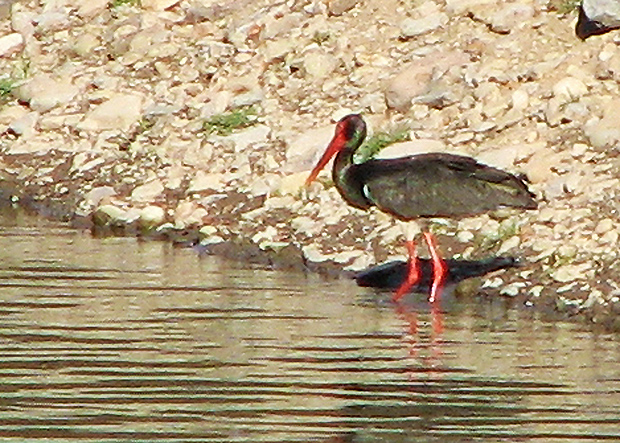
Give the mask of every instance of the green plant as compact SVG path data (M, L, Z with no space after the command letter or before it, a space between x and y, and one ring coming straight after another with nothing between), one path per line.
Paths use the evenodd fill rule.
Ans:
M410 140L409 130L401 127L389 132L378 132L374 134L365 142L356 155L358 162L363 162L376 156L381 150L390 145L399 142Z
M514 236L519 234L520 228L516 222L508 220L502 223L501 223L496 232L489 232L485 234L479 234L474 239L473 246L476 251L489 252L500 246L505 241Z
M143 133L147 131L152 128L155 124L155 120L151 117L143 117L138 123L138 131L139 133Z
M248 106L235 109L227 113L216 115L212 117L203 124L204 131L208 134L214 133L223 136L230 135L233 131L251 126L257 123L257 114L256 109L252 106Z
M4 99L8 97L11 94L15 87L15 82L13 79L9 78L0 78L0 99Z
M312 41L320 46L321 45L329 40L331 36L329 32L327 31L316 31L312 37Z
M117 8L124 5L141 7L140 0L113 0L110 6L113 8Z
M581 4L581 0L551 0L550 5L549 3L549 8L556 11L560 14L567 14L572 12L578 9L579 5Z

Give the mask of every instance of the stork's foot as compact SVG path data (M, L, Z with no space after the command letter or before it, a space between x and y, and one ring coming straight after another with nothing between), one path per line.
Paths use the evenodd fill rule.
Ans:
M408 240L406 244L408 251L408 271L405 280L397 290L393 296L393 301L397 302L406 294L420 281L421 273L417 253L416 246L414 241Z
M430 232L424 232L424 237L428 246L429 252L430 253L433 265L433 279L429 298L429 302L433 303L439 300L441 293L443 289L448 269L448 268L445 262L441 257L437 249L436 242L433 236Z

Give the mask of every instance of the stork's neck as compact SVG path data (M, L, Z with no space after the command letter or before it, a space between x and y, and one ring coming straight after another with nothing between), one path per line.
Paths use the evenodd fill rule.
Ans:
M357 146L352 147L348 146L338 152L333 164L332 177L333 181L342 197L352 206L362 209L367 209L373 204L364 194L364 183L362 178L356 173L357 169L357 165L353 161L353 157L356 150Z

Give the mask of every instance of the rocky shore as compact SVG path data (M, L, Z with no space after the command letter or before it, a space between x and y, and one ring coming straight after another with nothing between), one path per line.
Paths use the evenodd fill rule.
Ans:
M482 162L527 175L541 205L537 211L492 214L456 221L439 221L433 226L446 257L478 258L498 254L519 256L526 265L485 279L482 288L536 307L546 307L620 330L619 200L620 90L620 32L579 40L575 35L576 13L564 3L529 0L364 1L348 0L235 1L122 0L53 0L0 3L0 186L2 196L97 232L135 235L201 244L210 252L279 267L303 268L332 274L357 270L405 254L400 229L389 216L373 211L366 213L346 206L326 175L308 190L301 185L333 133L334 121L349 112L362 112L373 133L402 139L379 153L390 157L429 151L455 152L473 156Z

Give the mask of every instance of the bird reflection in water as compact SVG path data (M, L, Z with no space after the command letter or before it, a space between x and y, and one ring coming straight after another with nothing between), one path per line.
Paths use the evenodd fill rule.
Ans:
M425 334L421 332L418 326L418 312L416 307L402 301L395 302L395 311L400 318L405 322L406 335L404 339L408 346L409 357L413 363L417 363L422 358L424 362L425 372L434 373L441 373L435 370L440 366L441 349L441 338L444 330L443 319L443 313L438 303L430 303L429 319L431 328L428 344L425 344ZM414 378L418 371L410 371L410 378ZM427 355L421 355L425 347L429 351ZM426 297L429 293L424 293Z
M444 298L441 303L427 303L427 296L432 289L433 273L433 264L431 259L418 258L419 280L415 286L411 288L409 294L394 303L396 313L406 324L406 331L410 357L417 362L423 349L428 348L430 352L425 357L425 367L432 372L441 373L438 368L441 355L441 339L444 329L442 305L446 305L458 283L469 278L480 277L492 272L520 266L520 262L516 258L498 256L479 260L472 260L450 259L446 260L447 270L444 290ZM408 261L396 260L372 267L359 273L354 277L358 285L362 287L369 287L381 290L393 290L400 287L408 274ZM418 313L428 310L429 320L431 328L428 345L424 345L423 341L426 334L422 334L418 326ZM415 296L420 294L424 294L423 301ZM416 373L411 371L412 376Z

